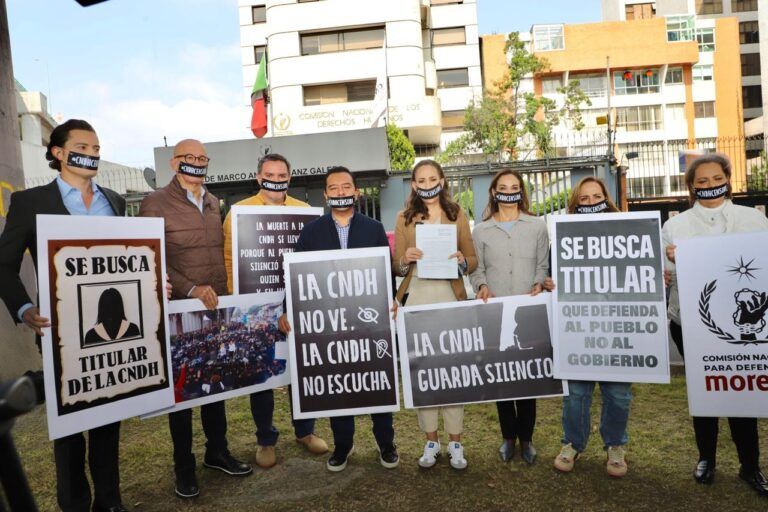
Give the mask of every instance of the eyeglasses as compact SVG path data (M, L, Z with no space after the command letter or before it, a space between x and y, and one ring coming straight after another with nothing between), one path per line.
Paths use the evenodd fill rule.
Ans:
M183 155L175 155L174 158L178 158L183 159L184 162L190 164L198 163L203 165L207 165L210 161L209 157L202 155L198 156L193 154L185 154Z

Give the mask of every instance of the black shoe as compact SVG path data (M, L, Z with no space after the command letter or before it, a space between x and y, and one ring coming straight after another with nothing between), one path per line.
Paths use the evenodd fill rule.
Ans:
M178 497L187 499L195 497L199 495L199 489L194 468L193 469L177 471L175 478L175 492Z
M509 462L513 458L515 454L515 448L516 444L514 439L505 439L499 448L498 453L500 460L505 463Z
M380 449L380 454L379 461L381 465L385 468L389 469L393 469L399 465L399 456L397 452L396 446L393 444L388 447L384 449Z
M96 505L93 506L93 512L129 512L129 510L121 503L110 507L104 507Z
M354 451L354 445L349 450L345 450L342 448L336 448L333 453L330 457L327 462L327 469L332 472L338 472L342 471L346 468L349 457Z
M204 460L204 466L212 469L216 469L233 476L244 476L250 474L253 470L251 465L237 460L228 452L214 454L206 453Z
M707 460L703 459L698 462L698 463L694 471L693 475L696 482L702 484L711 484L714 480L715 468L715 464Z
M742 467L739 472L739 477L746 482L761 496L768 497L768 480L759 469L752 471L745 471Z
M529 465L534 464L537 456L537 452L535 448L531 442L525 442L521 441L521 456L524 461Z

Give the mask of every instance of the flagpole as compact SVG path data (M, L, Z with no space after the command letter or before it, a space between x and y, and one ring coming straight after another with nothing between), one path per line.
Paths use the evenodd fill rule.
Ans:
M268 47L269 37L267 34L265 37L265 49L264 54L262 58L267 58L267 122L268 124L267 129L267 133L273 136L274 126L272 116L273 118L271 95L271 62L268 58Z

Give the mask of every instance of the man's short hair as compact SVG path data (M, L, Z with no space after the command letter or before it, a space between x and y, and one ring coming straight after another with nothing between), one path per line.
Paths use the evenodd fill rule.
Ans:
M328 177L333 174L342 173L346 173L350 175L352 179L354 187L357 188L356 178L354 174L347 168L343 166L336 166L329 168L325 176L325 186L327 189Z
M261 174L264 163L269 162L283 162L286 166L290 174L291 167L287 159L283 156L279 154L275 153L269 153L260 158L258 162L257 169L257 174Z

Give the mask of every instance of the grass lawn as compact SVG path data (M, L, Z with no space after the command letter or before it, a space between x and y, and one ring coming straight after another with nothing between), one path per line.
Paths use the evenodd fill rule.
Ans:
M540 455L535 465L529 468L517 456L511 464L501 464L495 455L501 438L494 404L471 405L466 407L464 443L469 466L463 473L452 470L444 457L432 470L420 470L416 463L424 443L413 411L405 410L395 415L396 442L401 456L400 467L388 471L379 465L368 418L357 419L356 451L345 472L332 474L325 469L325 457L312 457L293 441L285 390L276 391L276 426L283 432L278 444L278 465L268 471L258 470L250 477L236 478L202 468L204 439L196 412L194 422L200 496L193 501L182 501L173 494L172 450L166 417L142 421L135 419L123 422L121 452L122 489L124 502L136 511L192 510L203 511L415 510L420 512L470 510L634 510L698 510L747 511L768 510L768 499L758 497L737 475L739 465L726 423L722 420L716 481L712 486L697 485L691 476L697 457L687 406L684 376L674 376L671 385L634 385L635 398L630 418L628 454L629 474L622 480L612 480L605 474L605 458L598 430L599 391L593 406L593 438L572 474L561 475L551 467L560 445L561 399L540 400L534 442ZM41 511L56 510L52 445L48 440L43 407L20 419L13 431L18 449ZM232 454L253 463L255 455L255 437L247 397L228 401L228 437ZM327 420L318 420L317 433L330 442L332 438ZM765 434L768 422L761 420L761 451L768 452ZM765 454L762 463L768 468Z

